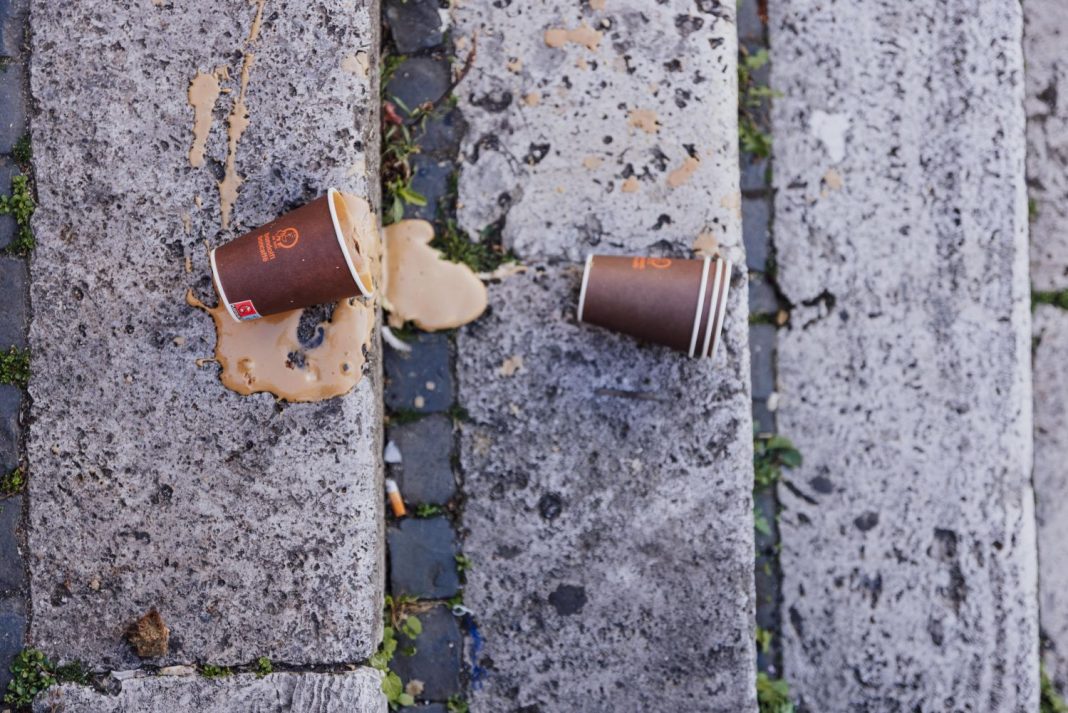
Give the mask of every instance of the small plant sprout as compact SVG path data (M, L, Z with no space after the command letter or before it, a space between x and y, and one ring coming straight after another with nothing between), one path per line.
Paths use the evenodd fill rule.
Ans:
M228 667L223 667L211 664L206 664L200 667L200 673L205 677L210 679L227 677L232 675L233 671Z
M27 386L30 374L30 354L28 350L21 350L12 345L7 352L0 351L0 384L10 384L23 388Z
M755 490L761 491L775 484L781 476L782 467L793 468L799 467L803 461L801 455L789 439L779 435L772 435L754 434L754 460Z
M4 497L16 494L22 491L25 485L25 473L22 467L20 466L12 470L6 475L0 478L0 497Z
M446 706L448 713L469 713L469 706L466 700L464 700L460 695L453 695L447 701Z
M271 661L267 656L262 656L257 659L255 665L255 673L257 677L261 678L273 672L273 666Z
M785 680L769 678L766 673L760 672L757 676L757 693L758 705L760 713L795 713L795 708L789 697L789 686Z
M12 215L15 219L17 228L15 237L8 247L8 252L18 255L28 255L36 245L30 224L30 220L35 210L35 204L27 175L19 174L13 177L11 183L12 191L10 196L0 196L0 215Z
M457 554L455 558L457 569L460 573L464 573L470 571L473 565L471 559L467 556L463 554Z

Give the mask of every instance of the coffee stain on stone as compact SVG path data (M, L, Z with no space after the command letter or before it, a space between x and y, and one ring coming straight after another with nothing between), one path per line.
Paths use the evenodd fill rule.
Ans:
M247 40L248 45L254 43L258 38L262 24L263 12L266 0L254 0L258 5L256 14L254 17Z
M628 125L633 128L637 128L649 134L654 134L658 132L660 128L660 123L656 112L652 110L636 108L629 111L628 116Z
M213 318L216 334L214 359L197 359L197 367L213 361L221 365L220 381L229 389L243 395L266 391L290 402L320 401L348 393L362 379L367 349L373 340L377 306L372 299L352 297L337 303L329 320L318 325L309 344L302 343L298 335L303 309L248 321L236 322L222 304L209 308L189 291L186 297L187 304L206 312ZM366 284L376 284L380 279L381 248L376 219L367 200L344 193L341 201L335 204L343 233L359 248L352 253L361 256L360 273Z
M717 257L720 253L720 249L718 241L715 235L710 231L707 230L699 234L692 245L692 248L695 254L700 257Z
M585 46L589 50L594 51L598 49L603 33L590 27L583 21L578 27L573 29L559 28L551 28L546 30L544 34L544 41L547 46L558 49L569 43Z
M591 9L597 11L601 11L605 10L606 6L606 0L589 0L589 5Z
M331 319L317 326L315 339L322 339L318 346L307 348L299 342L298 333L303 309L239 323L231 317L223 305L208 308L189 291L186 303L208 313L214 321L217 337L214 359L221 367L220 380L229 389L243 395L267 391L282 399L293 402L319 401L348 393L362 378L366 347L370 345L375 326L375 307L355 297L336 303Z
M243 134L250 124L250 116L247 104L247 92L251 69L256 55L246 51L243 58L238 95L234 102L228 121L228 147L224 178L218 184L220 196L220 208L223 228L228 228L233 206L236 202L243 179L236 171L236 162L238 145ZM263 12L266 0L257 0L257 8L245 46L251 46L258 39L261 29Z
M467 265L447 261L440 252L429 245L435 236L432 224L422 220L403 220L385 228L385 307L390 313L389 322L392 327L399 327L409 320L425 332L454 328L475 320L483 313L487 305L487 290L479 278Z
M589 170L594 170L600 167L603 163L604 158L594 155L589 155L583 159L582 165Z
M247 52L244 56L241 72L239 92L228 119L228 149L223 180L218 182L222 223L223 228L228 228L233 205L236 202L243 179L237 172L236 163L238 144L243 134L250 124L250 118L246 100L251 68L254 58L253 54Z
M542 98L539 92L531 92L526 94L523 98L523 102L528 106L532 107L537 106L541 103Z
M671 188L676 188L681 186L689 181L700 166L700 161L692 156L688 156L681 166L670 172L667 178L667 185Z
M341 69L346 72L362 78L367 78L369 71L369 60L367 52L361 50L353 54L348 55L341 60Z
M621 185L621 192L626 193L633 193L638 192L640 188L640 184L637 178L633 175L626 178Z
M218 70L210 73L206 73L198 71L191 81L187 94L188 102L194 109L193 142L188 155L191 167L200 167L204 165L204 156L207 139L211 127L213 110L220 93L219 74Z

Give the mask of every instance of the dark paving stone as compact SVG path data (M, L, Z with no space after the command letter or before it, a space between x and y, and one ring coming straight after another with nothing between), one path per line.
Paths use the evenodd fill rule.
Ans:
M413 708L405 709L409 711L415 711L419 713L448 713L447 705L443 703L429 703L431 704L420 705Z
M386 0L383 5L383 13L388 23L393 41L400 53L407 54L439 45L443 39L442 24L438 0Z
M753 400L752 406L753 422L759 433L774 433L776 430L776 421L773 413L767 407L766 400Z
M14 257L0 256L0 320L0 350L7 351L10 346L14 345L21 348L26 346L26 336L28 313L27 303L28 277L27 264L25 260Z
M759 16L759 0L742 0L738 5L736 20L738 35L741 39L762 40L764 35L764 25Z
M459 580L455 558L457 551L454 533L448 520L442 517L423 519L411 518L401 521L399 527L388 527L388 542L391 590L394 595L408 594L423 598L446 598L454 596L459 590Z
M751 314L776 314L779 308L778 300L774 289L761 273L752 273L748 282L749 307Z
M398 100L403 106L398 106L398 111L405 115L404 106L411 112L426 102L434 103L443 97L448 90L451 80L450 67L446 60L427 57L415 57L406 59L397 67L386 88L386 97Z
M468 126L461 112L455 108L450 110L436 112L417 128L414 132L413 140L419 145L422 154L435 156L439 158L453 158L459 153L460 145L467 130Z
M23 563L19 552L16 532L22 514L23 498L21 494L0 500L0 593L5 597L17 596L22 592L25 582Z
M13 162L5 158L0 158L0 195L7 196L11 195L11 179L20 172ZM16 223L14 217L10 215L1 215L0 220L0 250L6 248L14 238L16 229Z
M444 414L435 414L414 422L388 428L387 438L395 442L402 454L402 463L389 466L390 475L398 482L401 492L407 501L414 504L419 503L446 504L456 492L456 485L451 463L453 444L453 431L451 419Z
M447 411L453 401L453 381L450 363L450 352L448 336L440 333L421 333L409 342L412 346L411 352L405 353L386 347L384 360L385 380L385 405L391 411L415 410L426 413Z
M26 629L26 617L22 612L14 611L3 611L0 615L0 690L6 690L8 683L11 679L10 666L14 657L24 648Z
M22 395L21 389L13 385L1 384L0 389L0 475L6 474L19 464L18 451L20 431L18 421Z
M743 150L740 155L740 168L741 172L740 183L741 190L745 192L763 191L767 188L769 160L755 156Z
M22 50L29 4L29 0L0 0L0 57L13 57L19 55Z
M743 218L743 239L746 251L747 266L752 270L765 271L769 252L770 240L769 233L770 199L766 197L759 198L743 198L742 204Z
M752 399L766 399L775 389L775 382L774 363L776 336L776 327L768 324L758 324L750 326L749 339L751 358Z
M414 679L422 680L424 688L421 698L435 700L443 700L460 693L461 689L460 677L462 662L463 639L457 620L446 606L436 606L430 610L417 615L423 626L422 634L413 641L401 635L398 650L410 645L416 646L416 653L410 657L400 653L392 660L391 667L405 683Z
M440 161L431 156L416 154L410 158L410 164L413 171L411 187L426 199L426 206L405 205L405 217L422 219L430 221L436 220L440 211L441 204L447 192L450 176L454 170L453 162L447 160Z
M22 63L17 61L9 61L0 72L0 154L10 154L18 140L27 131L27 120L25 86L25 69Z

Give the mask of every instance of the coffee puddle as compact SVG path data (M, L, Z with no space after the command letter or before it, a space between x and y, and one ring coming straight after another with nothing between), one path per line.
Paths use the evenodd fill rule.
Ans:
M194 108L194 125L193 129L194 139L188 155L191 167L200 167L204 165L204 155L209 132L211 127L213 110L221 90L218 70L210 73L198 72L191 82L188 91L188 103Z
M424 331L435 331L455 328L477 319L487 307L487 289L477 275L466 265L447 261L440 252L429 245L435 236L432 224L422 220L403 220L385 228L385 308L390 311L389 324L398 328L409 320Z
M370 346L376 321L376 306L373 301L356 298L345 299L335 304L331 318L317 325L310 340L302 344L298 332L304 309L249 321L238 322L232 319L223 305L208 307L189 291L186 298L187 303L208 313L213 319L217 336L214 358L221 368L220 379L224 386L240 394L247 395L259 392L269 392L282 399L293 402L319 401L348 393L362 378L366 349ZM366 277L372 285L378 272L380 250L377 225L370 207L364 199L344 194L342 202L337 203L340 222L350 241L358 243L365 262ZM198 365L212 360L198 360Z

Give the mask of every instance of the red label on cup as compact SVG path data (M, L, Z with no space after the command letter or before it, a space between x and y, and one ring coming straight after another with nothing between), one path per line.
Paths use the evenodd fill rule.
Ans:
M251 300L246 300L231 304L231 308L240 320L245 320L258 319L260 315Z

